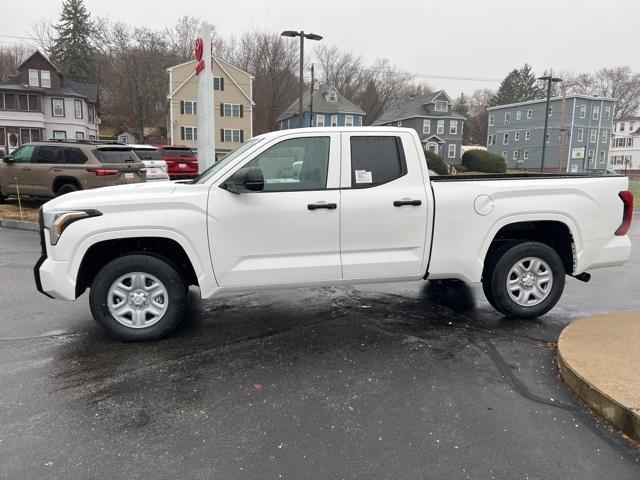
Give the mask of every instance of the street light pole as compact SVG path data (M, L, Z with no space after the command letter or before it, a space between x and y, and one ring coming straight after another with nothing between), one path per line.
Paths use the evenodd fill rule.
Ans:
M543 173L544 169L545 158L546 148L546 140L548 128L548 124L549 110L551 91L552 83L560 82L563 80L549 75L547 76L539 77L538 80L548 81L547 85L546 108L544 114L545 115L544 130L543 136L542 151L540 172Z
M283 31L280 36L291 37L300 37L300 45L299 49L300 51L299 74L299 122L298 124L299 128L304 127L303 112L304 110L303 105L304 83L304 68L303 64L304 60L304 38L317 41L321 40L323 37L319 35L311 33L304 33L304 31Z

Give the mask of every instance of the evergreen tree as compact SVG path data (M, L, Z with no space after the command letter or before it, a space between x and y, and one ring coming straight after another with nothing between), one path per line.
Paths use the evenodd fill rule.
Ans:
M95 82L95 67L94 50L91 44L91 38L93 30L90 16L82 0L64 0L58 24L54 26L57 34L51 50L52 59L64 74L75 81L84 82Z
M465 122L463 125L463 134L462 143L466 145L469 144L470 139L471 135L471 131L467 122L471 116L470 105L468 97L462 92L455 100L453 106L453 111L465 117Z
M526 64L519 69L515 69L510 72L501 83L498 91L491 101L491 105L501 105L526 101L542 98L545 96L545 90L539 86L537 78L530 65Z

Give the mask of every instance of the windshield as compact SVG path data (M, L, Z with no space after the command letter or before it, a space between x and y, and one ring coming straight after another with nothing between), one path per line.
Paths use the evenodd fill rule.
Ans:
M195 179L193 183L204 183L225 166L248 150L262 140L261 138L256 138L246 142L241 146L231 152L222 159L215 163Z
M114 148L102 148L94 151L96 158L102 163L111 164L135 162L139 162L140 161L132 149Z
M162 154L158 150L154 149L134 149L134 151L138 157L142 160L163 160Z

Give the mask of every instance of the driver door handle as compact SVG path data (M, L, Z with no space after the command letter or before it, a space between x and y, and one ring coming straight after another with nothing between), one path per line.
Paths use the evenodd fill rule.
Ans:
M393 202L394 207L409 206L420 206L422 202L420 201L422 200L397 200Z
M307 206L308 210L327 209L332 210L337 208L337 204L335 203L315 203L313 204L308 204Z

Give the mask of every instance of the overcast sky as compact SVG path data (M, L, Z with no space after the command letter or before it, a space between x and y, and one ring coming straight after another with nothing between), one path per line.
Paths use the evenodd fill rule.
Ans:
M225 35L236 34L256 27L279 31L285 29L301 29L324 35L322 42L355 52L369 62L386 57L394 64L417 75L437 88L444 88L452 95L482 87L496 88L498 81L464 81L429 77L445 76L501 79L510 70L528 61L538 74L547 68L574 72L593 71L603 66L628 65L640 71L640 58L635 51L640 13L640 2L636 0L397 0L391 1L369 0L279 1L255 0L232 1L210 0L107 0L84 0L92 16L110 16L114 20L156 28L172 25L179 16L188 15L206 19ZM40 18L57 19L62 1L54 0L25 0L11 3L11 8L4 12L0 39L2 43L21 41L6 35L24 36L29 34L32 23Z

